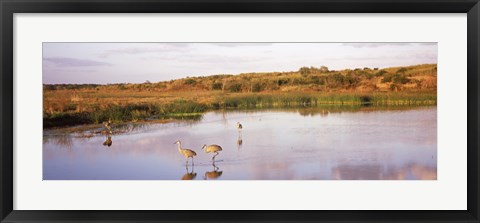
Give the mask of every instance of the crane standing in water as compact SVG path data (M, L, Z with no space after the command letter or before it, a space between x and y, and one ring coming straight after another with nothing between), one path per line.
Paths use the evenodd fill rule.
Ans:
M243 128L242 124L239 122L237 122L237 129L239 133L239 137L241 138L242 133L241 132Z
M111 121L109 118L108 122L103 122L104 127L108 130L107 132L108 134L112 134L113 133L111 129Z
M188 158L191 157L192 159L192 165L194 164L193 157L197 155L195 151L189 149L183 148L181 146L181 141L179 140L174 143L178 145L178 149L181 154L185 156L187 160L186 163L187 165L188 163Z
M242 124L239 122L237 122L237 130L240 132L243 128Z
M222 151L222 147L218 145L211 145L207 146L206 144L201 148L203 149L205 153L215 153L215 154L212 158L213 161L218 154L220 154L217 152Z

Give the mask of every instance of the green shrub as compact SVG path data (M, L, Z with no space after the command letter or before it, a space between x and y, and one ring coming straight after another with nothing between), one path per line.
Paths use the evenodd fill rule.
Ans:
M189 78L191 79L186 79L185 82L185 84L190 85L194 85L198 82L196 80Z
M410 81L405 75L397 74L395 75L394 75L393 79L393 83L398 84L405 84L410 82Z
M377 76L381 76L388 73L388 72L384 70L381 70L377 72L376 71L375 76L379 77Z
M266 86L264 83L256 83L252 85L252 92L259 92L264 90Z
M214 90L222 90L223 84L221 83L213 83L211 87L213 91Z
M227 89L231 92L240 92L242 89L242 84L238 83L234 84L233 84Z

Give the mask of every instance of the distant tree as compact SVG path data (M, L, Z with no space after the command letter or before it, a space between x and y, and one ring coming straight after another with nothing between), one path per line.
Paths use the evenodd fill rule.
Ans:
M56 89L55 85L44 85L44 90L56 90Z
M240 92L242 88L242 85L238 83L237 83L235 84L234 84L229 87L229 91L232 92Z
M387 73L388 73L388 72L384 70L382 70L378 71L376 74L375 72L375 76L381 76Z
M385 75L382 79L381 81L382 83L391 82L393 77L393 75Z
M126 90L127 89L125 85L121 84L119 86L118 84L118 89L121 90Z
M189 78L185 80L185 84L189 85L193 85L196 84L196 80L193 79L193 78Z
M213 83L211 87L213 90L222 90L223 84L221 83Z
M310 74L310 68L306 67L302 67L299 69L299 73L303 76L307 76L306 75Z
M395 84L405 84L410 82L410 81L405 75L399 74L395 74L397 75L394 75L392 79Z
M277 85L280 86L284 85L288 83L288 80L286 79L278 79L277 81Z
M321 73L328 73L329 71L328 67L326 66L321 66L319 70L320 70Z
M259 92L265 89L265 84L258 83L254 83L256 84L253 84L251 89L253 93L254 92Z
M395 91L399 89L399 87L395 84L390 84L389 88L390 88L391 91Z

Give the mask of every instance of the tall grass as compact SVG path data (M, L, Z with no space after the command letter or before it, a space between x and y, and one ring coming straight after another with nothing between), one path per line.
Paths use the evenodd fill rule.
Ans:
M170 102L160 102L156 101L139 103L115 104L104 106L95 105L83 111L68 109L63 111L49 112L44 109L44 128L68 126L83 124L97 124L107 120L119 122L159 119L195 119L205 112L211 110L227 109L231 108L240 109L257 109L287 107L314 107L326 105L371 105L375 106L392 105L436 105L436 93L410 93L398 92L396 93L372 93L368 94L350 93L282 93L260 94L248 93L228 94L217 96L210 100L201 103L193 100L178 99Z
M110 120L115 122L134 121L151 119L174 118L178 118L182 119L189 116L197 116L206 111L207 107L206 105L200 104L192 101L178 100L170 104L129 104L124 106L118 105L113 105L102 108L98 108L89 112L74 112L70 111L64 112L57 112L50 114L44 112L43 125L45 128L54 127L68 126L82 124L97 124L107 120Z
M340 94L312 94L298 93L296 94L244 94L242 95L219 98L218 102L213 104L213 108L259 108L299 106L308 107L329 104L352 105L362 105L366 104L373 105L436 105L436 95L432 93L428 94L422 93L423 94L413 93L409 94L405 93L357 94L348 93Z

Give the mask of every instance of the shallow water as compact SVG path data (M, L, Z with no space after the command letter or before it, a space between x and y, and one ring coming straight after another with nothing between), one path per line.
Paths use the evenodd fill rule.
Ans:
M43 180L227 180L435 180L437 176L437 107L428 107L403 110L377 110L373 109L352 111L312 109L266 110L246 111L212 112L207 113L198 121L180 121L164 124L153 124L130 126L128 133L112 135L110 147L106 137L100 134L90 138L81 138L71 134L60 134L49 131L44 131L43 162ZM186 159L179 152L174 144L175 140L182 140L183 147L195 150L198 156L186 166ZM212 163L212 153L206 154L200 148L205 144L218 144L224 148ZM242 123L243 129L240 133L236 128L237 121Z

